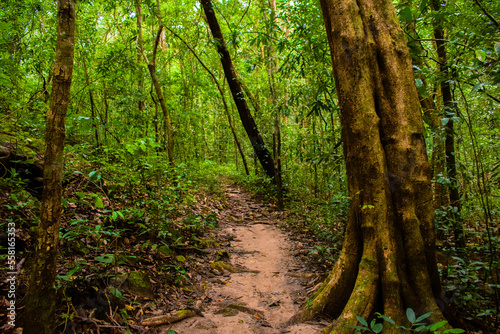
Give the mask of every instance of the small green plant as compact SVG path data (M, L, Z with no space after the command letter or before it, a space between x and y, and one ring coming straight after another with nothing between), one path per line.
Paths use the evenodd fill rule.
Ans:
M446 320L431 324L427 324L423 321L431 316L432 312L429 312L417 317L414 311L410 307L406 311L406 316L409 323L410 323L410 328L402 325L398 325L390 318L377 312L376 314L378 318L383 320L387 323L396 328L400 328L406 332L415 333L431 333L435 334L456 333L464 333L464 329L452 328L443 330L442 327L448 324ZM361 326L348 326L357 330L356 333L382 333L383 327L383 323L379 323L374 318L368 325L368 321L359 316L356 316L357 320L360 322Z

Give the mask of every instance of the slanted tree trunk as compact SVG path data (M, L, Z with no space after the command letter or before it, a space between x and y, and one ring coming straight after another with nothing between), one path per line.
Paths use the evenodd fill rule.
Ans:
M288 324L307 320L322 312L337 319L324 333L354 333L354 329L345 326L357 324L356 315L367 319L377 310L400 324L404 324L406 307L411 307L416 313L433 312L432 321L444 318L434 299L442 296L436 262L430 167L427 158L418 96L414 81L411 62L404 35L399 25L391 0L320 0L333 62L333 70L341 111L342 139L344 146L350 203L346 233L342 253L331 273L309 302L304 305ZM402 332L387 326L383 332Z
M245 129L256 154L266 174L275 181L275 166L273 158L271 154L268 150L252 116L242 89L234 64L233 64L226 46L225 41L223 36L210 0L200 0L205 12L206 17L213 37L214 38L227 81L240 116L240 118Z
M61 209L63 158L65 131L65 118L69 102L72 77L74 53L75 19L75 5L74 0L58 0L57 38L51 101L47 116L47 122L45 144L43 194L41 206L41 213L36 248L34 254L33 264L27 296L25 314L26 314L23 333L32 334L53 334L56 323L55 312L56 302L54 286L55 282L58 251L57 252L59 233Z
M163 28L161 21L161 14L158 12L157 16L159 21L159 26L154 46L152 58L151 63L149 61L144 52L144 50L140 50L143 57L147 64L148 70L149 70L152 82L162 110L164 115L165 123L165 131L167 135L167 152L170 165L175 165L174 156L174 142L173 129L170 116L170 113L166 105L160 83L156 74L156 57L158 45L160 41L161 35ZM142 20L137 20L138 27L142 24ZM158 11L160 7L159 0L158 1ZM137 6L141 5L137 1Z

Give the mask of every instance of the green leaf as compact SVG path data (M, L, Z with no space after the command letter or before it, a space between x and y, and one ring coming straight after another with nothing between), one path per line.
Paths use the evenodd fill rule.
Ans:
M104 205L102 199L98 197L95 197L94 202L95 207L98 208L102 208L100 209L104 208Z
M454 329L449 329L444 331L443 333L464 333L465 331L465 330L457 328L452 328Z
M112 220L116 220L118 217L118 213L115 211L113 211L112 214Z
M407 318L409 322L413 324L414 322L415 324L416 319L414 311L410 308L409 307L406 311Z
M424 332L427 327L428 326L423 325L418 327L415 329L415 332L419 333L420 332Z
M114 260L114 255L112 254L106 254L102 256L98 256L94 258L97 261L105 263L112 263Z
M415 322L419 322L429 317L432 313L433 312L430 312L426 313L417 318Z
M362 324L367 327L368 327L368 325L367 321L363 318L359 316L356 316L357 320Z
M374 324L371 328L374 333L380 333L382 331L383 327L384 326L380 323L375 323L377 324Z
M500 42L496 42L494 46L495 51L496 55L500 58Z
M448 123L450 119L448 118L442 118L441 121L442 125L444 126Z
M399 13L401 20L408 24L412 22L412 14L411 7L409 6L404 6L404 7Z
M472 89L472 92L474 92L482 90L482 89L485 84L484 83L480 83L475 85L474 85Z
M382 320L386 321L392 325L395 325L395 321L384 315L377 312L378 313L378 317L384 319Z
M441 321L430 326L432 327L428 328L431 330L429 331L434 331L439 328L445 325L447 322L448 321L445 320Z
M476 50L475 53L476 57L479 61L484 62L486 61L486 52L483 50Z
M123 298L123 294L117 289L115 287L111 286L110 289L111 294L120 299Z
M176 331L172 330L168 330L167 333L168 334L178 334Z

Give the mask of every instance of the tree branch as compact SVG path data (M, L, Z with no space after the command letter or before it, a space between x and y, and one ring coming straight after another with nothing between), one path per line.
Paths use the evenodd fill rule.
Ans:
M474 1L481 10L492 22L493 23L498 27L496 28L500 28L500 23L492 16L488 13L478 0L474 0Z

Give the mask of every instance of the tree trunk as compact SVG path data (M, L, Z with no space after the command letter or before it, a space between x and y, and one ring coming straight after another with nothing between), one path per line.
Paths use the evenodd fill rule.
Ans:
M56 275L57 253L61 211L63 158L65 131L65 119L69 102L72 77L74 53L75 19L75 5L74 0L59 0L58 5L58 11L56 53L51 101L47 116L44 163L44 182L40 222L38 226L38 233L36 249L34 253L34 263L31 274L26 303L25 320L23 333L34 334L53 334L56 323L55 312L56 302L54 285Z
M252 116L243 92L241 86L234 64L233 64L226 46L223 36L210 0L200 0L205 12L206 17L212 34L214 38L227 81L240 116L240 118L250 140L256 154L266 174L275 181L275 169L274 161L271 154L266 147L262 137Z
M140 50L143 57L146 62L152 81L156 93L162 110L164 115L165 123L165 131L167 135L167 151L169 162L172 166L175 165L174 160L174 141L173 130L169 111L166 105L160 83L156 75L156 57L158 45L161 37L161 33L163 29L161 22L161 14L158 12L157 16L159 21L159 26L157 34L153 51L152 60L150 64L143 50ZM137 24L142 24L142 20L138 19ZM160 8L160 4L158 4L158 8Z
M171 123L170 115L165 102L160 84L156 74L155 64L147 64L150 73L153 84L155 88L156 94L160 103L161 108L164 114L165 121L165 125L167 136L167 148L168 158L171 165L174 165L174 144L173 131Z
M138 33L137 34L137 60L138 82L138 91L139 95L138 108L141 113L145 108L145 102L143 98L143 75L141 66L142 60L142 53L144 48L143 45L143 39L142 22L143 18L142 13L142 7L139 1L136 0L135 2L137 22Z
M445 41L444 31L441 20L436 19L434 23L434 34L436 42L436 46L439 59L439 65L441 76L440 82L444 109L444 119L448 120L445 126L445 146L446 166L447 176L450 182L449 191L450 206L457 210L449 210L450 219L454 225L454 232L455 244L457 248L465 248L465 237L462 220L460 216L461 206L458 180L457 180L456 157L454 135L454 119L457 115L456 105L453 99L450 83L451 77L449 71ZM433 6L435 11L439 11L441 6L441 0L433 0Z
M274 50L271 40L275 38L275 25L277 25L276 12L276 0L271 0L270 5L271 13L271 17L269 20L264 13L264 19L270 30L269 34L272 38L268 42L266 46L267 58L266 56L267 66L268 82L270 91L271 103L272 103L271 110L274 110L273 142L273 157L275 164L275 181L277 188L278 210L284 210L284 202L282 178L281 159L281 143L280 120L280 114L276 90L276 84L274 75L276 67L275 63Z
M377 310L401 325L406 320L404 309L410 307L418 313L432 312L431 321L442 320L443 316L434 299L441 297L441 288L436 264L430 167L427 159L418 96L414 81L410 56L391 0L361 0L357 1L337 0L320 0L333 62L333 70L341 111L342 138L346 160L350 205L343 251L332 272L309 302L290 320L288 324L307 320L322 312L338 320L324 333L352 333L356 330L346 326L357 325L356 315L368 319ZM384 332L401 332L401 329L387 328Z
M89 98L91 108L91 112L92 126L94 129L94 133L96 141L96 148L99 149L100 145L99 137L99 133L96 119L95 118L95 110L96 108L94 100L93 89L89 88ZM89 87L91 83L90 84L90 80L86 63L85 56L83 56L82 59L84 70L86 85Z

